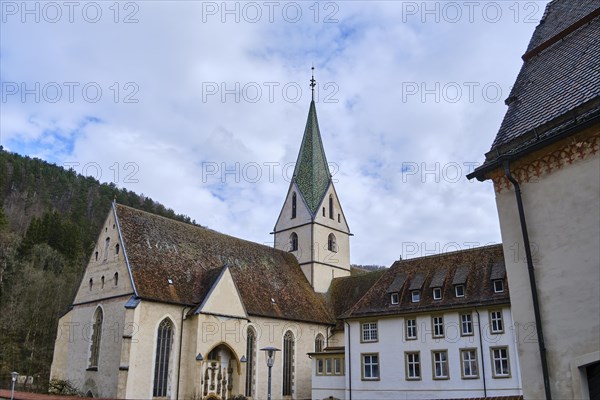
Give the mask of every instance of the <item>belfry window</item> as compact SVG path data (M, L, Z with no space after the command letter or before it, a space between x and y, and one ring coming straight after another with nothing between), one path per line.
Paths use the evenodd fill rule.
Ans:
M329 200L329 217L330 219L334 219L333 199L333 195L330 195Z
M292 232L290 236L290 252L297 251L298 249L298 235L294 232Z
M297 208L297 196L295 192L294 192L292 196L292 214L291 218L293 219L296 218Z
M92 333L90 353L89 368L97 368L98 366L99 354L101 339L103 316L102 308L98 307L96 310L92 329L93 329Z
M332 232L328 237L328 250L333 252L337 252L337 243L335 235Z
M290 396L293 394L294 372L293 363L294 365L294 346L295 348L294 340L294 336L291 331L287 331L284 336L283 345L283 385L282 396Z
M169 370L169 361L173 338L173 324L169 318L165 318L160 324L158 328L157 334L156 351L154 371L153 397L166 397L167 395Z

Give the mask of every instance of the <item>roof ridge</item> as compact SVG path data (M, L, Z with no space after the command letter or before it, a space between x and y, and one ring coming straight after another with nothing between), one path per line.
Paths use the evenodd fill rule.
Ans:
M502 247L502 243L496 243L494 244L488 244L488 245L458 250L445 252L443 253L439 253L412 258L396 260L389 268L390 270L395 264L404 262L419 260L427 258L431 258L448 256L457 254L464 253L481 250L499 246Z

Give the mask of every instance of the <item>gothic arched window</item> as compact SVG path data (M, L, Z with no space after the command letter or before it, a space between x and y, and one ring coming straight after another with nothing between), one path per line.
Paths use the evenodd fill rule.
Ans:
M295 192L294 192L292 196L292 219L296 218L297 204L297 196Z
M253 397L254 385L255 366L256 350L256 333L253 327L248 327L247 334L247 340L246 355L247 359L246 366L246 376L245 393L247 397Z
M103 312L101 307L98 307L95 312L93 325L92 328L92 332L90 354L89 367L98 367L99 354L100 348L102 328L103 318Z
M298 235L294 232L292 232L290 236L290 251L297 251L298 249Z
M335 235L332 232L328 237L328 250L333 252L337 252L337 243Z
M173 339L173 324L169 318L165 318L160 324L158 328L156 349L154 379L153 397L166 397L167 395L169 370L169 362Z
M294 337L293 333L291 331L287 331L284 336L283 351L283 387L282 396L290 396L293 394L294 372L294 354L295 350Z
M323 352L324 344L325 343L323 335L320 333L316 336L315 343L315 352Z

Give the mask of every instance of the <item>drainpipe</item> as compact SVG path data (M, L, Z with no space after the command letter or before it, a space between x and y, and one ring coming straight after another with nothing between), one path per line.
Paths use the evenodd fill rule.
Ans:
M347 326L348 338L348 372L349 392L349 400L352 400L352 386L351 365L351 337L350 326L348 322L344 321Z
M535 321L543 376L546 400L552 400L546 355L546 351L542 327L536 281L528 233L519 183L515 180L510 171L510 164L509 160L504 160L503 165L505 175L515 188L515 193L523 239L529 276L530 285L534 310Z
M185 306L184 306L182 310L181 318L180 331L179 343L178 360L177 380L176 391L176 395L175 399L179 399L180 374L181 368L181 359L183 343L182 344L183 332L183 322L185 318L185 310L189 307Z
M482 370L483 384L484 394L484 398L487 398L487 387L486 383L485 366L485 362L483 352L483 348L482 335L481 330L480 315L477 309L475 309L475 311L477 315L478 330L479 334L480 350L480 354Z

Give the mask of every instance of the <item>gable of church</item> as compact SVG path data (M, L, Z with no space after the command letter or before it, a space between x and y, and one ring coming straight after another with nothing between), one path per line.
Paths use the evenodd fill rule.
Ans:
M219 276L202 303L195 311L196 315L200 313L241 318L246 318L248 317L244 306L228 266L224 266Z
M119 230L118 222L116 218L114 209L111 208L104 223L85 271L73 304L77 304L109 297L113 297L123 295L133 294L134 290L129 273L122 239Z

